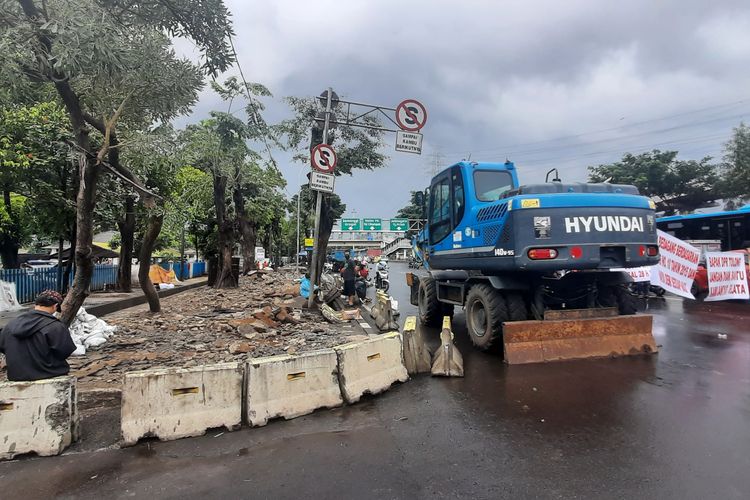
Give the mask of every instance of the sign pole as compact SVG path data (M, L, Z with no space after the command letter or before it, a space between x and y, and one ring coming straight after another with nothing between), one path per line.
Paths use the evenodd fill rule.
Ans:
M315 286L318 283L320 271L317 265L320 244L322 240L319 236L321 218L322 192L318 190L317 195L315 225L313 250L311 270L311 288L308 300L308 308L312 308ZM327 91L326 100L326 107L323 134L322 140L323 144L327 144L332 100L332 89L330 86Z

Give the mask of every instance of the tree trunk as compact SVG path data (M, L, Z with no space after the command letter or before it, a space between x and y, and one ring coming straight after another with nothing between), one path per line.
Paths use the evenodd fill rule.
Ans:
M69 240L71 245L68 259L65 262L65 268L64 272L62 293L66 294L69 288L71 275L73 268L73 253L75 250L75 244L77 231L75 222L74 222L70 231L69 236ZM59 258L63 258L60 255Z
M75 255L76 271L72 289L66 296L62 306L61 320L68 326L72 321L86 298L94 267L91 248L93 235L93 216L96 203L96 189L100 167L94 163L94 157L91 148L88 127L85 122L83 110L78 96L70 85L69 79L57 71L52 64L48 64L47 75L52 82L68 113L74 138L79 150L79 187L76 199L76 246ZM49 58L52 53L52 39L47 30L38 29L35 35L38 41L34 49L37 59L49 63ZM42 23L43 17L33 0L18 0L25 16L34 27Z
M149 277L149 271L151 263L151 256L157 239L160 233L162 226L164 217L163 213L158 213L154 212L149 216L147 228L142 241L139 256L139 270L138 275L140 286L146 296L151 313L160 312L160 302L158 294L154 286Z
M80 159L81 181L77 198L76 211L76 235L74 256L76 269L72 288L66 296L62 308L61 321L69 325L84 302L89 293L89 287L94 269L94 264L92 256L93 224L92 219L96 203L96 189L99 171L99 167L93 164L88 156L82 152ZM86 145L84 149L88 150L88 135L86 134Z
M233 229L233 225L232 221L227 219L226 197L225 197L227 181L227 176L214 174L213 190L217 221L218 259L219 268L214 288L236 288L238 284L237 277L232 271Z
M334 220L330 205L330 199L328 195L323 195L322 199L320 228L319 229L320 233L316 238L315 244L318 245L318 250L316 268L318 270L317 283L319 285L327 255L326 254L327 247L332 231L334 223Z
M246 273L254 269L254 264L256 240L256 227L254 223L249 220L245 208L245 204L241 189L236 186L233 192L233 197L236 215L241 236L241 246L243 261L242 274Z
M62 293L65 287L63 285L63 279L64 275L63 273L62 258L62 254L64 250L64 237L65 236L61 235L58 240L57 277L57 285L56 290Z
M127 196L124 203L125 214L117 223L121 238L121 243L119 255L119 260L117 282L118 291L126 292L132 292L132 259L134 244L135 222L135 199L131 196Z
M20 247L20 242L14 237L7 235L0 238L0 258L5 269L14 269L20 266L18 255ZM3 193L3 199L6 212L10 220L10 227L9 231L11 234L16 233L20 229L19 224L13 211L11 203L11 192L7 186Z

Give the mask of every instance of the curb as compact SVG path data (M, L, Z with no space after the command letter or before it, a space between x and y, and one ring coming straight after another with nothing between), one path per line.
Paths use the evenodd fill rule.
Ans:
M147 302L145 295L138 296L129 298L92 306L86 308L86 312L95 316L99 317L128 308L143 304ZM165 298L192 289L207 285L208 281L207 280L166 290L160 290L158 294L160 298Z

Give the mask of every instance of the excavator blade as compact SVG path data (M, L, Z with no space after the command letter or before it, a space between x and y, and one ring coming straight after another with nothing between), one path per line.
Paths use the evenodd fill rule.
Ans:
M503 337L505 361L509 364L521 364L598 357L610 357L627 355L648 354L657 352L657 347L652 334L652 315L641 315L615 316L616 312L606 309L583 309L581 310L551 311L542 321L528 321L508 322L503 324Z
M433 362L431 372L432 376L464 377L464 368L463 359L461 354L453 343L453 335L451 327L451 317L445 316L443 320L443 327L440 335L441 343L433 355Z

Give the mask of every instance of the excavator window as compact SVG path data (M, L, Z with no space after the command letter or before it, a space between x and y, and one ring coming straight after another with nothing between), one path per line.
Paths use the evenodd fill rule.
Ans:
M429 225L430 243L435 243L440 241L446 237L451 231L451 205L450 178L446 176L435 182L431 188L430 193L430 212Z
M459 224L463 217L465 204L463 180L460 168L454 168L451 175L453 198L453 219L452 228L455 228Z
M474 173L474 182L477 200L486 202L499 200L504 194L513 187L512 177L510 173L506 171L490 170L476 170Z

